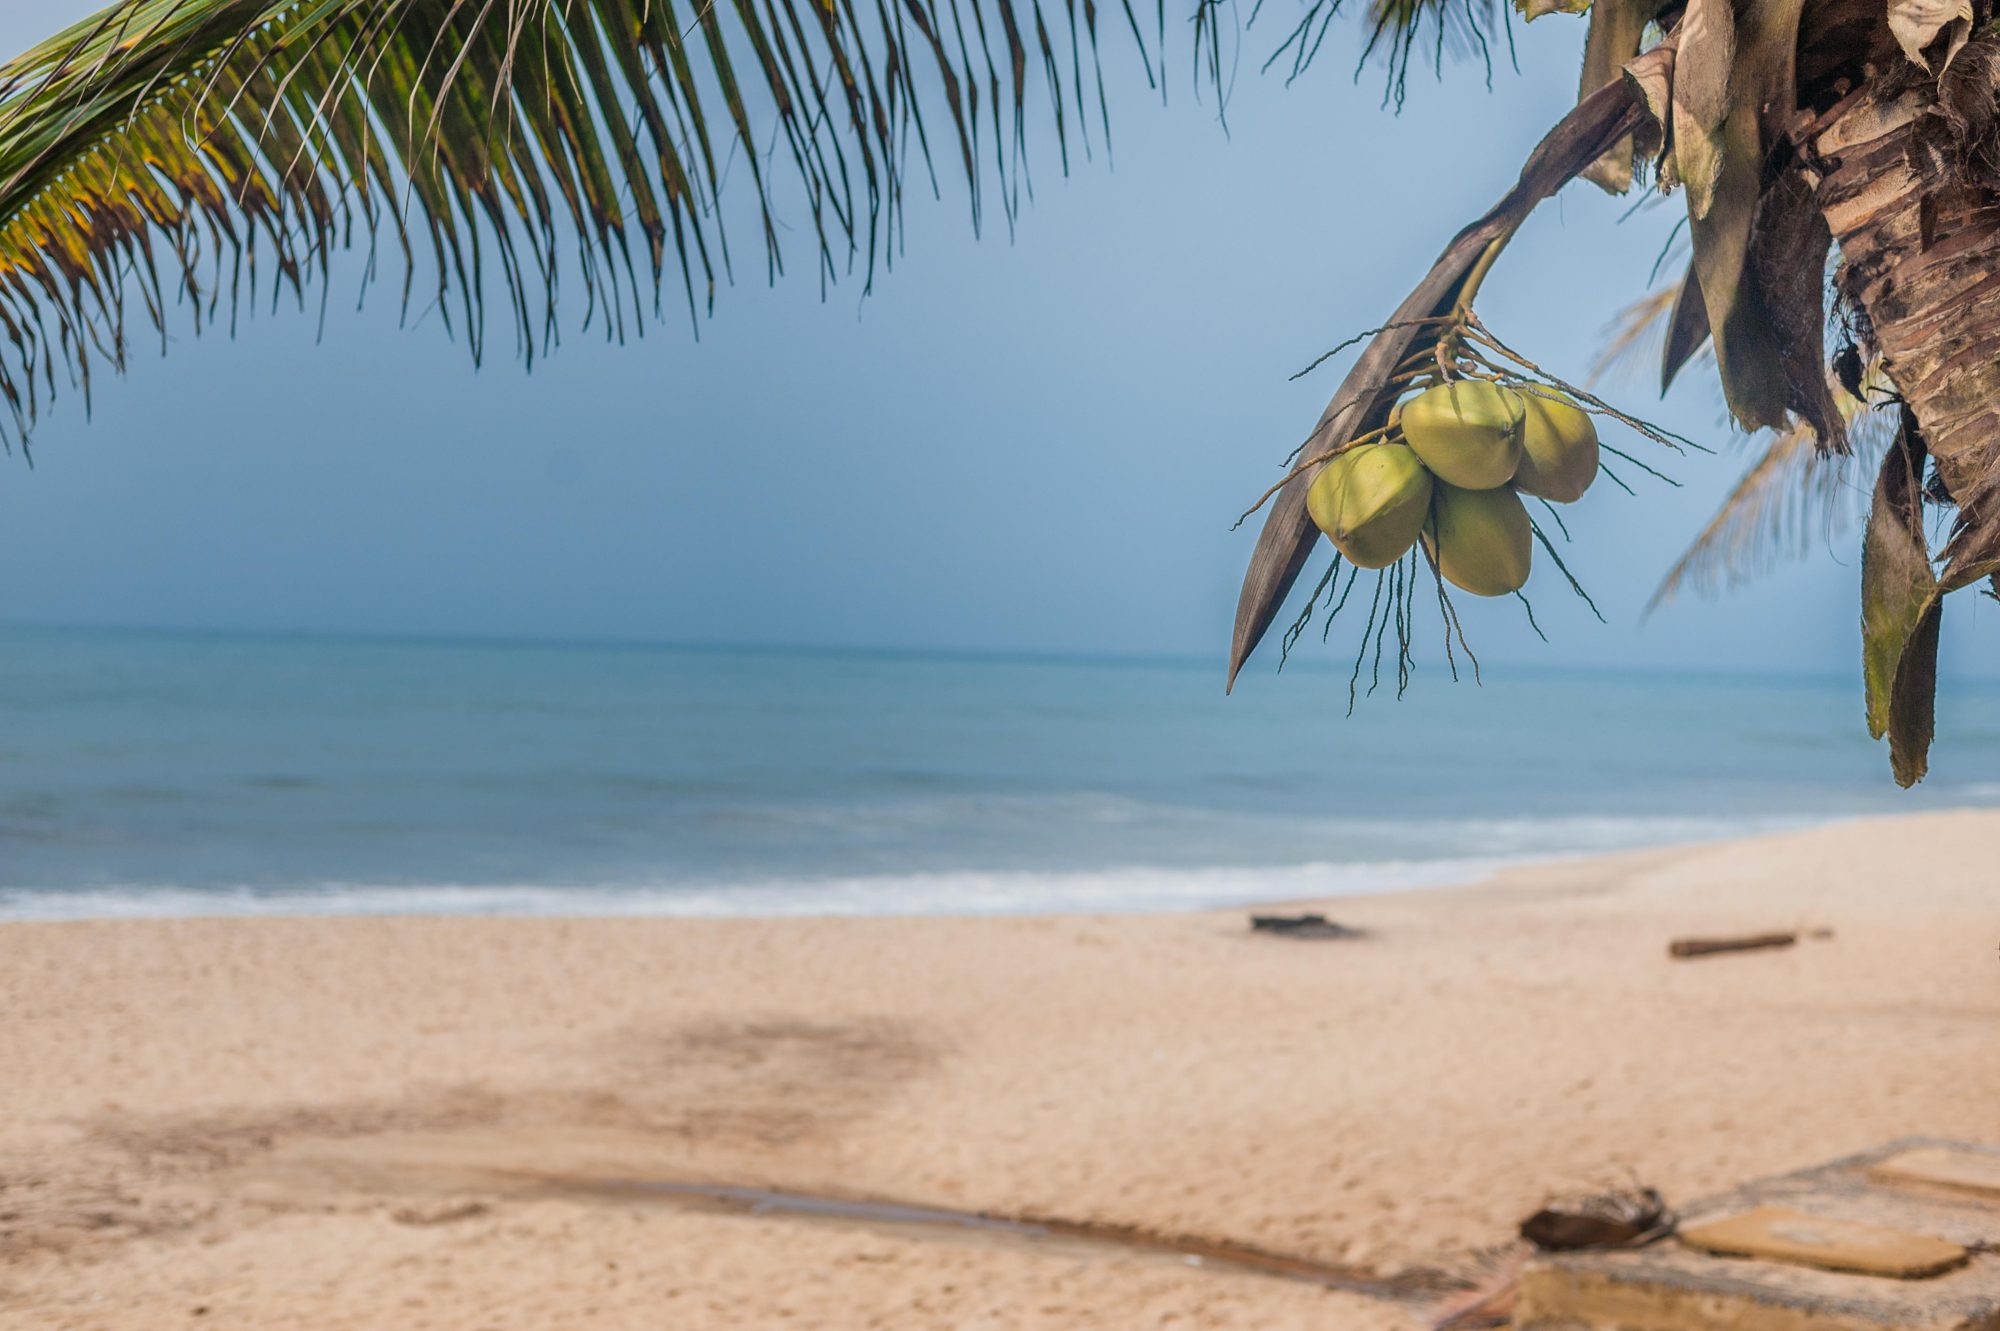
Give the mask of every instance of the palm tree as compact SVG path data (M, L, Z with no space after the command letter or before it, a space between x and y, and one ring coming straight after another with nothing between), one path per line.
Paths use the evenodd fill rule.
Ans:
M2000 285L2000 200L2000 35L1969 2L1752 0L1734 6L1716 1L1599 0L1591 12L1581 102L1535 151L1514 191L1460 234L1359 360L1308 441L1324 457L1381 426L1399 388L1395 368L1459 334L1453 321L1528 210L1578 174L1620 191L1647 169L1685 197L1691 260L1669 298L1640 303L1637 321L1665 321L1662 387L1707 343L1732 417L1745 430L1771 430L1770 444L1661 592L1751 555L1798 511L1776 498L1787 485L1818 509L1838 496L1826 464L1863 446L1883 454L1865 533L1862 600L1869 729L1889 739L1894 776L1906 786L1923 777L1931 735L1942 596L2000 574L2000 442L1993 430L2000 408ZM1232 668L1260 641L1316 541L1304 498L1315 468L1300 467L1274 499L1239 602ZM1924 504L1956 511L1935 559L1924 523ZM1840 340L1829 364L1829 325Z
M1165 78L1165 3L1103 12L1093 0L531 0L126 0L0 67L0 383L22 448L41 409L67 384L87 396L97 367L122 368L132 333L229 322L256 300L327 301L334 250L363 247L371 278L387 245L405 302L436 306L480 358L494 295L527 361L555 342L561 279L580 273L583 326L620 339L661 318L669 287L696 321L738 265L775 275L806 253L819 281L872 281L894 256L907 187L936 192L941 169L965 177L975 226L996 212L1011 221L1027 185L1028 112L1040 100L1064 168L1110 142L1098 43L1108 27L1149 85ZM1696 356L1713 365L1735 422L1770 435L1766 451L1662 592L1739 571L1839 491L1826 480L1859 442L1884 455L1864 538L1863 601L1869 722L1905 785L1922 776L1931 728L1941 596L2000 572L2000 123L2000 35L1964 0L1519 0L1525 14L1590 11L1580 101L1529 157L1515 190L1463 230L1361 353L1271 500L1239 604L1230 679L1265 635L1318 541L1304 498L1318 469L1358 440L1379 435L1416 362L1477 354L1531 372L1472 312L1479 285L1529 211L1579 174L1617 192L1648 179L1685 197L1690 256L1684 280L1637 308L1664 329L1664 383ZM1461 48L1492 58L1512 19L1495 0L1370 0L1363 39L1399 101L1410 61ZM1194 0L1195 67L1221 92L1237 27L1215 0ZM1307 0L1270 59L1295 74L1314 59L1342 0ZM1423 547L1386 572L1402 637ZM781 246L778 213L794 206L811 219L802 245ZM1925 506L1954 514L1934 557ZM1433 564L1441 614L1456 621Z

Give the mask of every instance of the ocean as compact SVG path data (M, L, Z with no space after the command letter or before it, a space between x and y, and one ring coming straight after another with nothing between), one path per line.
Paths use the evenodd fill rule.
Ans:
M1217 663L12 629L0 631L0 919L376 912L717 915L1110 911L1217 905L1462 881L1512 861L1793 828L1850 815L2000 804L2000 684L1946 685L1934 777L1913 793L1892 786L1883 749L1866 738L1854 679L1575 672L1489 665L1480 687L1427 668L1400 703L1383 692L1348 711L1346 671L1308 665L1250 676L1225 699Z

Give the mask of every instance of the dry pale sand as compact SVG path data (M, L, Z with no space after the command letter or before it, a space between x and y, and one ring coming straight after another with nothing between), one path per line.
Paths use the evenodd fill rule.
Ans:
M1099 918L740 921L306 919L8 925L0 935L0 1326L318 1328L1407 1327L1421 1307L1152 1256L697 1210L592 1189L591 1179L719 1180L1088 1221L1233 1241L1384 1271L1473 1269L1548 1192L1638 1177L1682 1198L1917 1131L2000 1140L2000 813L1858 822L1799 835L1522 870L1472 889L1330 903L1370 939L1311 943L1249 936L1242 912ZM1670 936L1776 927L1835 931L1789 951L1670 963Z

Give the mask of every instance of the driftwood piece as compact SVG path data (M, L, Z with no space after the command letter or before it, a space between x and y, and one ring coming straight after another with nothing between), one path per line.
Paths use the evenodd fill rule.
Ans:
M1793 946L1797 940L1797 933L1784 932L1730 937L1676 939L1670 943L1668 951L1671 958L1684 959L1724 953L1785 948Z
M1635 1247L1671 1233L1677 1220L1658 1191L1648 1186L1554 1200L1521 1222L1519 1232L1524 1239L1545 1251Z
M1306 939L1349 939L1363 936L1362 931L1329 920L1322 914L1311 913L1294 916L1252 915L1251 922L1253 931L1270 933L1287 937Z

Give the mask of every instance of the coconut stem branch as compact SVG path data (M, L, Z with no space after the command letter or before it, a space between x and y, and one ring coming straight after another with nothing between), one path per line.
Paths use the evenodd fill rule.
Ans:
M1646 122L1650 114L1633 91L1636 84L1668 77L1678 44L1672 34L1632 63L1633 79L1609 81L1586 97L1552 129L1528 158L1517 184L1490 211L1457 234L1425 277L1369 343L1336 392L1301 452L1322 438L1341 440L1382 425L1393 395L1388 380L1413 350L1427 350L1418 322L1452 312L1466 283L1497 240L1512 233L1533 209ZM1264 635L1306 564L1320 533L1306 510L1306 491L1317 468L1309 468L1283 482L1272 502L1247 570L1239 601L1228 669L1229 686Z

